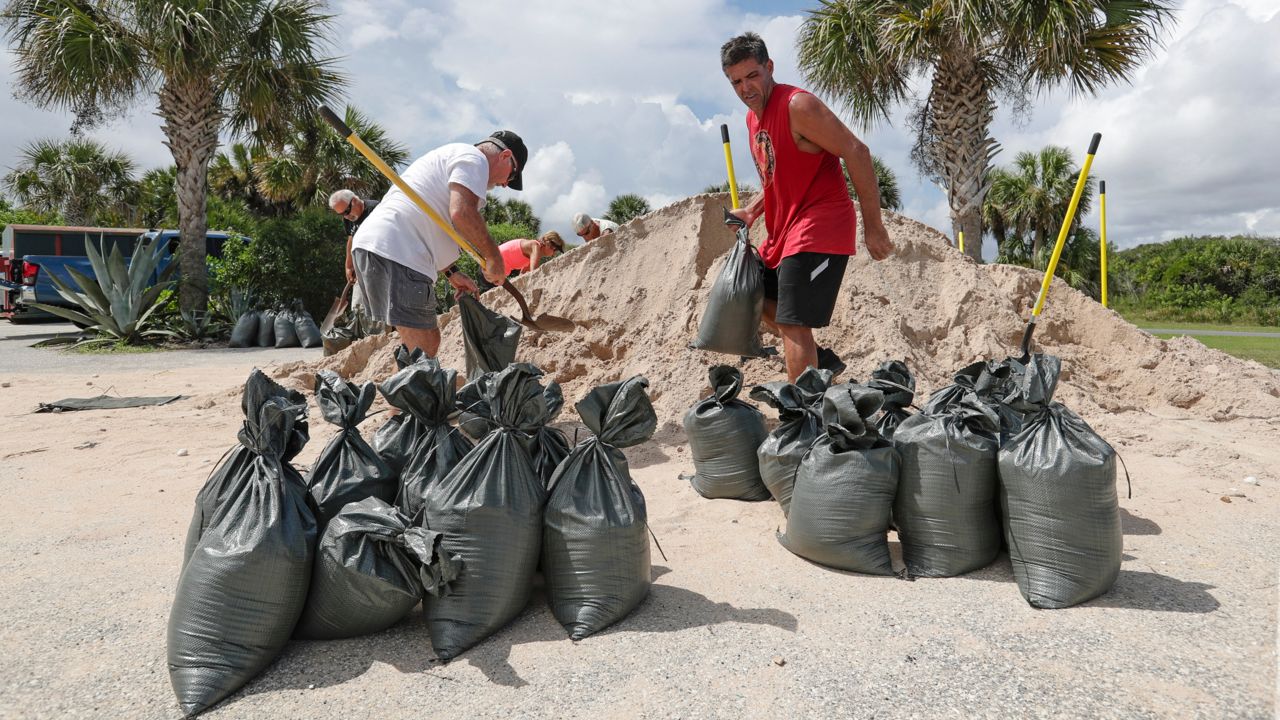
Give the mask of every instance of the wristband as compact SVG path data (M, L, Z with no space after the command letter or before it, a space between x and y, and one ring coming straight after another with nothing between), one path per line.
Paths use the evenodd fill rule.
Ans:
M456 268L452 264L443 270L444 275L447 279L452 277L455 272L457 272Z

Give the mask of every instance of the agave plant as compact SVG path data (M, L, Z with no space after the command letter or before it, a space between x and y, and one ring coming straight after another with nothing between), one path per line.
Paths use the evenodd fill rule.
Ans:
M168 334L164 331L149 328L148 323L161 293L170 286L177 263L172 261L159 274L155 283L150 284L163 257L156 241L140 241L135 245L130 262L126 265L118 245L113 246L105 261L100 248L101 238L98 246L91 242L86 244L86 253L96 277L90 277L72 267L67 267L79 291L54 274L49 277L60 294L80 310L36 303L36 307L83 326L97 334L98 339L134 343L144 338Z

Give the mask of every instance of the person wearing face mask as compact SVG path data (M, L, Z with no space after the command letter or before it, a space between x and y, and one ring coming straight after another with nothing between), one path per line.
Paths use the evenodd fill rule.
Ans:
M436 355L440 343L434 287L438 273L443 273L456 292L475 293L477 284L453 266L461 251L451 237L425 214L406 194L394 186L361 224L352 241L352 259L368 312L375 318L395 328L408 349L421 348L429 358ZM526 145L516 133L503 129L474 144L454 143L438 147L414 161L400 177L465 239L485 261L484 278L498 286L508 274L500 249L490 236L481 212L487 191L499 186L522 190L522 174L529 156Z

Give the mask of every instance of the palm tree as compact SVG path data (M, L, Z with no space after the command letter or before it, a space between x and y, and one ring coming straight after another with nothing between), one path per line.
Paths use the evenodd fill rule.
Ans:
M914 102L913 122L917 137L912 156L923 173L946 187L954 235L961 231L974 238L982 236L982 205L990 184L990 161L1000 148L989 133L998 95L1014 102L1016 107L1026 107L1033 93L1067 84L1076 94L1093 94L1114 81L1126 81L1151 51L1161 30L1172 18L1172 0L1048 0L1033 3L1002 0L824 0L802 25L797 49L800 67L813 89L838 101L867 130L899 103ZM931 86L924 100L912 98L912 77L931 71ZM976 259L980 259L981 242L965 248Z
M224 130L235 136L253 135L260 140L281 139L295 118L311 113L319 102L330 102L341 81L331 68L334 60L320 55L331 20L317 0L10 0L0 18L11 41L20 95L39 106L91 113L104 109L121 110L155 91L165 139L176 165L178 211L180 232L181 309L204 312L209 297L205 254L207 169Z
M73 137L67 140L40 140L29 144L22 150L18 166L4 178L5 185L23 205L39 213L61 214L72 225L94 225L109 214L118 218L126 215L136 193L133 176L135 168L134 162L124 153L111 151L93 140Z
M634 194L622 194L614 198L610 203L604 218L617 223L621 225L636 217L649 213L651 209L648 202L641 196Z
M268 160L261 145L236 142L230 145L226 151L217 153L211 162L208 172L209 191L212 195L231 203L238 203L256 215L267 217L280 217L290 214L295 208L288 202L276 202L262 191L263 181L259 174L259 166Z
M258 190L270 201L299 208L326 204L329 194L338 189L349 189L362 197L381 198L390 189L390 182L347 141L333 132L323 120L313 114L298 117L283 142L259 148L260 154L255 161L255 172L258 178ZM409 160L408 147L390 138L387 131L353 106L346 105L343 121L393 169L398 169Z
M896 176L892 169L877 157L873 155L872 159L873 167L877 180L881 208L899 212L902 208L901 196ZM846 185L850 198L857 200L857 195L847 170L842 161L841 166L845 176Z
M486 203L481 214L488 225L507 225L523 227L525 231L516 237L537 236L540 231L541 223L540 219L534 212L532 206L526 202L513 198L502 200L497 198L491 194L486 194Z
M1066 214L1079 172L1066 148L1050 145L1035 153L1023 151L1016 156L1011 169L997 168L990 173L991 186L984 203L983 216L999 246L1016 241L1027 245L1021 256L1036 258L1047 245L1050 250ZM1080 219L1089 213L1096 181L1090 174L1081 196L1073 227L1078 227Z
M176 180L176 167L171 165L165 168L157 168L147 171L138 182L137 204L136 211L138 219L146 228L174 227L177 223Z

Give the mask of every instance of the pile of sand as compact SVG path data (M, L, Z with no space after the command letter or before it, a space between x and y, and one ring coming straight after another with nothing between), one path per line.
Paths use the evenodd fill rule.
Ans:
M563 386L568 408L596 385L639 374L647 376L660 420L677 424L684 411L707 392L707 367L725 362L742 368L748 385L786 378L780 357L749 360L689 349L719 267L734 238L721 221L725 195L695 196L635 220L620 229L514 281L537 313L552 313L575 321L572 332L542 333L526 330L518 360L534 363ZM938 231L909 219L886 212L886 224L897 249L891 259L876 263L863 251L851 260L831 326L817 332L819 343L833 346L849 366L841 381L863 380L884 359L904 359L917 377L918 403L932 390L948 383L954 370L980 359L1001 359L1015 353L1042 279L1038 272L1010 266L977 264L959 254ZM1253 362L1239 360L1185 338L1162 342L1064 283L1055 281L1035 336L1036 349L1061 356L1064 370L1057 398L1084 414L1133 410L1216 419L1280 417L1280 374ZM394 335L362 340L338 355L284 372L309 390L314 370L328 368L354 380L382 380L394 372ZM440 359L447 366L463 368L461 332L454 312L445 317ZM482 296L486 305L510 315L519 314L513 300L499 289ZM779 339L766 335L766 343L780 345Z

